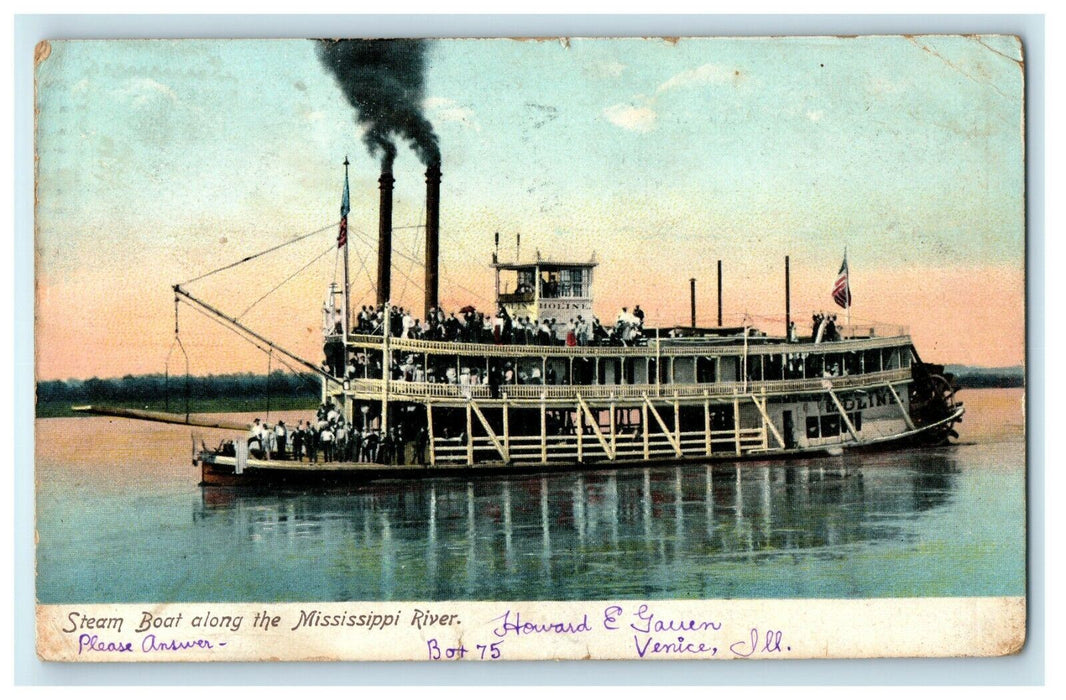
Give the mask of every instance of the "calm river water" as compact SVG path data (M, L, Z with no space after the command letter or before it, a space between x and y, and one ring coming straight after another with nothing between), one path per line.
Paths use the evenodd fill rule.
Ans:
M1025 475L1023 391L995 389L960 392L968 408L959 446L788 463L745 463L741 467L696 465L510 477L444 478L412 482L392 480L331 490L250 492L198 486L198 471L191 464L190 428L95 417L37 420L37 598L42 603L412 600L514 600L1025 595ZM221 438L219 431L198 430L209 445Z

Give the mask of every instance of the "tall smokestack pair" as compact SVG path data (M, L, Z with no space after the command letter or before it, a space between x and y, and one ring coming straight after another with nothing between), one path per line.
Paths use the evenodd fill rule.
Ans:
M438 162L429 166L426 171L426 213L425 294L424 318L428 317L430 310L438 306L439 215L441 170ZM383 169L379 181L380 194L379 207L378 273L377 302L380 306L391 299L392 206L392 195L395 180L390 169Z
M381 158L377 302L382 305L391 298L392 197L393 185L392 165L397 153L397 140L407 142L427 168L427 214L426 309L437 304L437 264L440 162L438 138L423 112L426 60L429 43L419 39L352 39L330 40L316 40L316 51L323 66L332 74L341 90L354 109L370 154Z

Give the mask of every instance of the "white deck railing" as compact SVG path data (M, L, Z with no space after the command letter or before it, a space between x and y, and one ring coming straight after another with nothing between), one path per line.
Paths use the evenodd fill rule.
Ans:
M575 400L577 396L590 400L655 398L660 399L709 397L714 398L759 394L819 393L829 389L844 390L910 381L911 375L909 367L887 371L823 378L777 380L742 382L719 382L703 384L620 384L598 385L543 385L537 384L503 385L499 387L499 397L527 402L541 400ZM491 400L491 388L486 385L460 385L389 380L388 395L390 400L446 399L451 400ZM380 399L384 393L383 379L359 379L351 381L348 393L363 399Z
M484 343L469 343L448 341L389 338L390 351L405 353L491 358L548 357L574 358L579 357L695 357L736 356L745 352L749 355L823 353L854 351L892 347L904 347L912 344L909 335L900 333L891 336L861 337L841 341L817 343L786 343L780 338L749 338L746 348L742 338L709 338L701 343L691 341L675 344L666 339L650 339L646 345L636 346L499 345ZM350 335L349 346L354 348L381 350L384 340L381 336ZM871 330L871 326L853 327L849 331L853 329L862 336Z

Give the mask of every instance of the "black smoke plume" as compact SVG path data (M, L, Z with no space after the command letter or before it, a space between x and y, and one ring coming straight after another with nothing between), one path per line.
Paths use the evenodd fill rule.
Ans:
M407 140L425 166L440 165L440 154L437 136L422 112L427 44L422 40L399 39L356 40L318 40L316 48L320 61L334 76L351 105L355 108L357 121L367 129L363 139L373 157L380 157L383 171L390 171L397 152L396 137Z

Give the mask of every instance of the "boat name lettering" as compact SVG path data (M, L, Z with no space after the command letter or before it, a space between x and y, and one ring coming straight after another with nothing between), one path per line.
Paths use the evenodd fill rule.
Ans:
M868 390L862 393L838 394L840 402L846 412L896 404L896 398L886 387L874 390ZM833 414L837 409L831 397L826 396L824 400L824 412Z
M540 309L543 310L561 311L570 310L582 310L591 309L590 305L586 303L576 302L542 301L540 304Z

